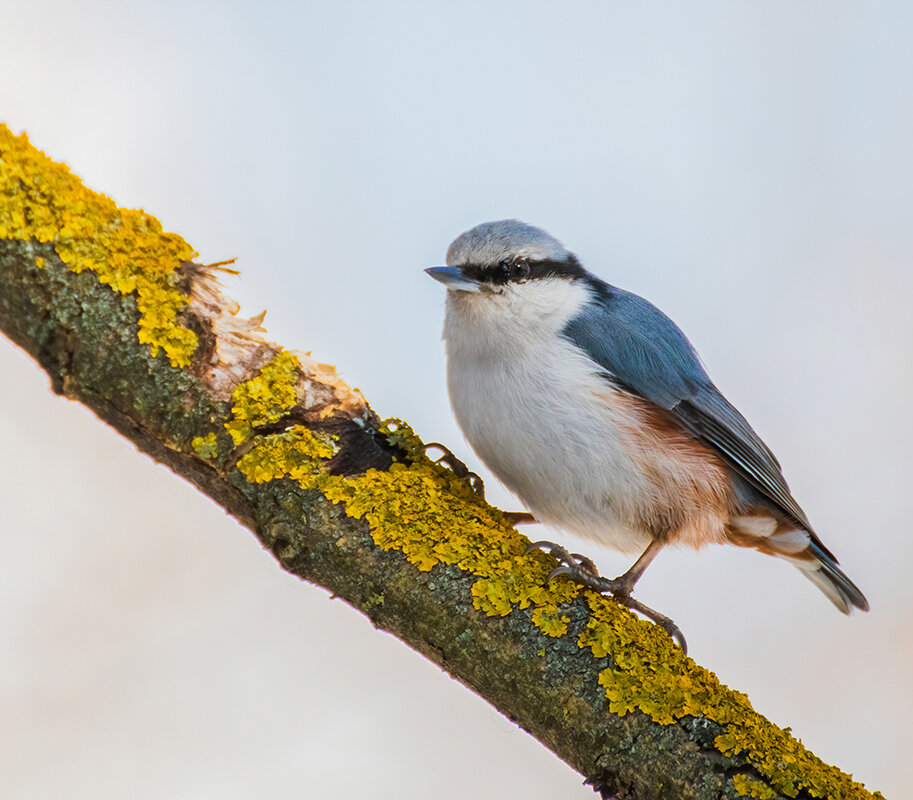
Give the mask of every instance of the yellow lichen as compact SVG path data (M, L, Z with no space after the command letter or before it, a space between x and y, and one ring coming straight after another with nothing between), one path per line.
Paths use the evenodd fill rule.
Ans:
M321 468L321 462L334 456L338 449L330 438L318 435L303 425L293 425L286 430L256 438L237 463L238 468L251 483L261 483L280 478L289 478L296 481L304 488L314 488ZM232 396L231 419L223 425L236 445L242 444L254 433L256 428L277 422L298 403L299 359L292 354L284 350L263 367L257 375L236 387Z
M577 641L581 647L589 647L596 657L610 657L613 664L600 672L598 681L605 689L612 712L622 715L635 711L646 713L658 724L671 724L684 717L702 717L723 725L725 732L716 738L715 745L725 755L746 757L777 793L794 798L801 789L813 797L846 800L871 797L861 784L817 758L787 731L771 723L755 711L745 695L722 685L714 674L680 653L656 625L646 630L642 623L623 613L607 598L587 592L586 599L591 611L587 626Z
M351 479L322 475L318 485L328 499L345 505L347 515L368 520L374 542L384 550L398 549L420 570L426 571L438 564L453 564L479 578L471 588L474 607L490 615L506 615L516 608L545 609L534 617L536 624L550 635L556 635L556 628L567 624L567 619L557 616L557 604L570 602L581 590L579 586L565 580L546 582L550 560L541 552L524 553L528 541L507 523L500 512L480 502L465 482L422 456L420 461L410 465L395 463L386 471L373 470Z
M548 636L555 637L560 637L567 633L570 618L565 615L560 614L556 605L552 604L542 606L538 606L532 613L531 618L534 625L541 631Z
M255 442L253 446L238 462L238 468L251 483L261 483L280 478L289 478L298 482L304 488L313 488L320 471L320 459L330 459L337 450L331 441L317 437L305 426L294 426L286 431L261 438Z
M298 402L297 387L300 370L298 358L287 351L283 351L261 369L257 376L237 386L233 391L232 419L224 425L235 444L239 445L249 437L253 428L276 422L284 416Z
M534 625L545 635L558 638L568 632L570 619L560 608L581 595L590 613L576 644L610 663L598 673L612 712L622 715L639 710L659 724L671 724L686 716L703 717L721 725L725 731L716 739L716 746L725 755L744 756L775 791L791 797L802 789L813 797L846 800L871 796L844 774L824 764L787 733L754 712L746 696L722 686L715 675L687 658L659 627L639 619L610 599L562 577L548 582L552 559L538 550L527 553L528 540L508 524L503 513L481 501L466 481L426 457L421 440L400 420L390 420L380 431L407 455L385 471L373 469L353 477L328 475L321 465L335 454L334 444L301 426L256 439L237 465L252 483L290 477L306 489L318 488L330 501L344 505L347 516L366 519L373 541L384 550L399 550L418 570L427 571L439 564L453 564L476 578L470 589L475 609L499 617L527 608ZM235 388L232 420L225 425L237 445L249 438L253 428L278 421L297 401L298 365L295 357L282 352L254 378Z
M36 257L35 262L35 264L38 268L43 269L45 265L46 261L44 258L40 257Z
M197 345L197 335L177 323L177 313L187 304L187 298L178 287L178 267L198 254L177 234L164 232L158 220L141 210L120 209L111 198L88 189L64 164L55 162L30 144L25 133L16 137L6 125L0 124L0 238L26 240L51 243L64 264L74 272L92 271L100 281L121 294L134 294L140 315L138 337L140 342L150 345L153 356L161 349L175 366L188 366Z
M193 438L191 445L194 451L201 457L208 460L214 459L218 457L218 442L217 435L213 432L204 436L200 436Z
M528 540L507 523L502 513L479 500L467 483L425 456L421 440L400 420L391 420L381 432L407 453L406 463L395 463L386 471L374 470L349 478L328 475L320 469L320 462L333 454L295 430L265 438L255 459L248 453L239 465L252 480L268 480L274 477L291 477L307 488L317 487L331 502L344 504L347 516L366 519L374 542L383 549L400 551L418 570L427 571L438 564L453 564L476 578L471 587L474 608L491 616L505 616L519 609L529 609L533 624L546 636L565 636L570 620L559 608L582 595L590 613L585 627L576 643L610 664L598 674L613 712L622 715L639 710L659 724L671 724L686 716L703 717L723 725L724 731L716 740L716 746L725 755L743 755L778 793L793 797L802 789L812 797L847 800L872 796L848 776L818 760L790 735L754 712L746 696L722 686L714 674L687 658L659 627L639 619L610 599L562 578L546 581L553 561L538 549L526 554ZM287 364L282 380L272 380L266 399L247 384L239 388L238 397L258 396L257 410L236 417L264 422L278 417L292 396L278 390L279 385L291 386L292 376Z
M516 608L531 608L533 623L551 637L565 634L569 619L558 612L558 604L571 602L582 589L567 579L546 583L550 559L538 550L526 555L527 540L506 522L500 511L476 501L473 491L450 471L434 464L423 454L423 445L407 425L397 420L388 421L383 432L414 461L410 464L394 463L388 471L372 470L351 479L320 472L320 461L331 457L336 451L301 427L261 439L237 464L249 480L258 482L280 477L291 477L307 489L316 485L331 501L344 504L349 517L367 517L374 542L383 549L400 549L419 570L427 571L437 564L452 564L480 578L471 587L474 606L485 613L506 615ZM235 390L234 421L225 425L238 443L257 425L276 420L294 403L293 375L289 364L278 357L255 378ZM454 526L459 528L460 536L449 534Z
M733 776L733 784L740 797L754 798L757 800L772 800L778 795L765 783L741 774L737 774Z
M722 725L725 731L715 744L726 755L744 754L775 791L791 797L804 789L811 797L842 799L872 797L861 785L808 752L801 743L754 711L745 695L722 686L714 674L687 658L659 627L639 619L610 599L561 578L545 583L551 561L538 551L526 554L527 539L507 524L500 512L479 501L465 482L430 462L423 454L421 443L404 423L398 422L392 435L410 452L411 464L395 464L386 473L374 470L353 478L321 476L317 485L332 502L344 503L348 516L367 519L373 540L382 548L399 550L421 571L440 563L454 564L478 578L471 587L474 607L488 615L504 616L518 609L531 608L532 621L549 637L567 633L569 618L560 614L559 606L582 594L591 613L577 644L599 658L609 658L610 664L598 676L614 713L644 712L659 724L671 724L686 716L704 717Z

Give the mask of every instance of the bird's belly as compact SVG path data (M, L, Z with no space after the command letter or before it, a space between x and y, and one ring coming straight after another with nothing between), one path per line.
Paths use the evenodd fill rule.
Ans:
M695 546L724 541L731 507L731 483L726 469L716 457L685 434L665 427L653 417L654 406L614 388L574 347L567 345L545 359L540 351L534 363L517 360L495 366L452 359L448 365L448 380L454 413L470 445L490 469L543 523L584 536L625 552L641 552L653 538Z
M492 472L527 505L536 518L546 524L588 537L625 552L641 552L653 537L637 523L638 507L649 501L649 484L629 449L624 421L618 418L620 411L605 399L612 396L604 379L593 374L590 366L576 363L577 357L572 353L551 363L525 364L518 362L496 367L449 362L448 379L454 414L470 445Z

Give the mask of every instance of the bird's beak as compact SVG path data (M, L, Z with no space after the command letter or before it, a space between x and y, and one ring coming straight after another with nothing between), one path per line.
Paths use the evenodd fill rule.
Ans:
M467 292L480 292L480 285L478 281L465 275L460 267L448 267L432 267L425 270L430 276L445 285L446 289Z

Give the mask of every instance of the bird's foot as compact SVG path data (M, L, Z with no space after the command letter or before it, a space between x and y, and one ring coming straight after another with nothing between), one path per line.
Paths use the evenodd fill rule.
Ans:
M433 448L441 451L442 455L436 459L431 460L436 464L442 464L451 470L457 477L465 479L469 481L471 487L480 497L484 499L484 484L480 476L469 470L465 463L456 457L450 449L439 443L434 442L423 445L426 452Z
M446 466L458 477L468 480L472 489L484 500L484 483L479 475L469 470L465 463L456 457L450 449L440 443L432 442L424 445L425 452L433 448L441 451L442 455L436 459L432 459L434 463ZM506 518L512 526L523 524L534 524L538 522L533 515L528 512L504 512Z
M624 598L620 597L616 597L618 602L630 609L639 613L651 620L664 629L669 636L678 643L683 653L687 656L687 643L681 630L672 619L648 607L629 596Z
M631 597L631 593L638 576L631 576L629 572L613 580L600 576L594 562L581 554L571 553L563 547L555 543L547 541L538 541L531 544L526 550L527 554L534 549L545 549L559 561L560 565L549 573L548 580L564 575L575 581L597 592L610 594L622 605L643 615L663 628L671 638L677 642L685 654L687 654L687 643L679 627L668 617L648 607Z

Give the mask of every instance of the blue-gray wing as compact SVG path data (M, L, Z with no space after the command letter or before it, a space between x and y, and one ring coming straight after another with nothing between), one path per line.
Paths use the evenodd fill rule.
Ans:
M644 299L591 278L594 300L566 325L563 334L601 366L612 382L662 407L689 433L715 450L742 477L806 530L814 535L806 516L792 496L776 458L739 412L723 396L710 380L690 343L680 329L658 309Z

